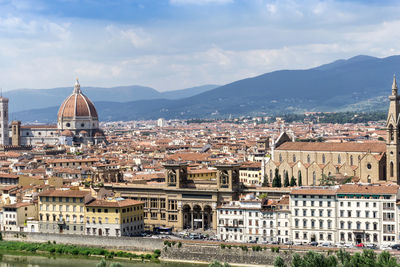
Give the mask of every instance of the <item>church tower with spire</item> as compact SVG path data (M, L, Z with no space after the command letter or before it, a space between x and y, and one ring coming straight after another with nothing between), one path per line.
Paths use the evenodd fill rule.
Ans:
M399 131L400 127L399 120L399 102L400 98L398 94L398 88L395 75L393 78L392 93L389 97L390 102L387 121L386 123L387 127L386 150L386 160L387 164L386 171L386 177L387 181L391 181L400 184L400 168L399 145Z

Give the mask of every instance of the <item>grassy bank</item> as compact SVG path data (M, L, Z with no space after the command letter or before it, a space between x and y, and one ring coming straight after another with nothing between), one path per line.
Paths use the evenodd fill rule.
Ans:
M34 253L46 253L63 255L86 256L103 256L109 259L116 257L120 258L133 259L152 260L157 261L161 253L160 250L156 250L152 253L144 254L136 254L123 251L113 251L101 248L90 247L71 245L58 244L49 242L47 243L34 243L11 241L0 241L0 250L7 251L27 252Z

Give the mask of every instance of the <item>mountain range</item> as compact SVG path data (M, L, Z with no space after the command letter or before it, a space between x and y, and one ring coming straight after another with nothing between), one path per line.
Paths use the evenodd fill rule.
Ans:
M400 67L400 56L393 56L382 58L361 55L345 60L339 60L310 69L300 70L280 70L237 81L221 86L209 85L204 87L200 87L161 93L151 88L138 86L106 88L99 88L83 87L83 91L95 102L101 121L156 119L162 117L167 119L210 118L215 118L246 115L261 116L310 111L344 111L353 110L366 111L386 109L388 104L387 97L391 92L392 77L394 73L399 73ZM59 88L44 90L19 90L7 92L5 95L10 98L10 108L12 101L17 102L19 97L30 99L24 107L25 111L20 109L13 112L13 117L26 122L55 122L58 106L43 107L43 103L61 103L64 98L70 94L72 88ZM35 102L35 97L40 98L40 104Z

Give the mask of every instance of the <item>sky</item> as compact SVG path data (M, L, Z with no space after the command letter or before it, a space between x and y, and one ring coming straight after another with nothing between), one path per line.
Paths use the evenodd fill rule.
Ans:
M361 54L379 57L385 57L400 54L400 1L385 1L363 0L353 1L283 0L80 0L0 0L0 88L7 90L22 88L47 88L72 86L78 76L82 87L97 86L108 87L124 85L139 85L152 87L160 91L179 89L208 84L224 84L276 70L310 68L339 59L345 59Z

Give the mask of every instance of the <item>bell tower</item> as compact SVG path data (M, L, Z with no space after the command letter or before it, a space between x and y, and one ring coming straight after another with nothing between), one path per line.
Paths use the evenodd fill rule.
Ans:
M386 180L394 182L400 184L399 143L399 131L400 127L399 122L399 102L400 98L398 95L398 88L395 76L393 78L392 93L389 97L390 104L389 107L388 116L386 124L387 128L386 149Z

